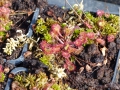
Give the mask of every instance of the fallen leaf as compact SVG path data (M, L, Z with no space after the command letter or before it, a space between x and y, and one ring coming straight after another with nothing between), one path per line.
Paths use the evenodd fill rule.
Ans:
M9 34L7 32L6 37L9 37Z
M106 57L105 60L103 62L104 65L106 65L108 60Z
M102 63L97 63L96 67L97 66L102 66Z
M104 45L104 47L100 49L102 53L103 56L105 56L105 53L107 49Z
M82 73L84 69L84 67L81 67L79 70L80 73Z

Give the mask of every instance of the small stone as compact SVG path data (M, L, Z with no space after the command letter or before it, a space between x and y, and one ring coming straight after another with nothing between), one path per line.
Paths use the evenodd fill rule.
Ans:
M24 56L25 58L31 55L33 53L30 51L28 51L24 53Z
M103 63L97 63L96 66L98 66L98 67L103 65L101 64Z
M92 72L92 69L87 63L86 68L87 73L88 72Z
M61 23L63 21L61 17L58 17L58 19Z

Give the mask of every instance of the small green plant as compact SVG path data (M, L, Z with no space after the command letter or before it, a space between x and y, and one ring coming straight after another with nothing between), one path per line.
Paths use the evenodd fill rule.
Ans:
M52 55L46 55L44 54L39 58L42 63L43 63L51 69L52 67L52 63L51 63L53 59L54 61L54 56Z
M47 40L45 41L51 42L52 38L49 32L50 26L52 23L56 23L56 21L50 18L47 18L46 21L42 18L40 18L39 20L38 18L35 29L35 33L43 35L42 39Z
M29 73L25 80L26 84L25 82L25 87L29 87L29 89L33 88L35 85L36 75L33 75Z
M25 88L29 88L29 90L32 90L34 88L43 89L45 85L48 81L48 79L45 73L41 72L38 74L30 74L30 72L27 76L27 74L20 75L16 75L14 80L18 82L21 87Z

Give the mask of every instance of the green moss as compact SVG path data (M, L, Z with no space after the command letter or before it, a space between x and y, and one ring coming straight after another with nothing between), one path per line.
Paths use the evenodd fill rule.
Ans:
M0 72L0 82L4 82L5 76L6 75L2 72Z
M21 87L25 88L29 88L29 90L31 90L35 87L39 89L40 89L44 88L45 84L48 82L48 79L45 73L41 72L38 74L30 74L32 73L20 75L16 75L14 81L17 81Z
M40 59L40 61L50 68L51 70L52 66L52 65L50 61L51 61L51 59L52 55L48 56L50 55L43 55Z
M52 85L52 89L55 90L61 90L60 86L59 85L55 83L55 84Z

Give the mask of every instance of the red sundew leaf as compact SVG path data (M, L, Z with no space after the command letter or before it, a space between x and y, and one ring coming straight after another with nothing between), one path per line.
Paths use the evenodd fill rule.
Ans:
M63 51L61 52L63 57L67 59L71 56L70 53L67 52L67 51Z
M0 31L5 31L5 28L1 26L0 27Z
M65 61L67 65L70 64L74 64L68 59L65 60Z
M52 47L48 47L47 49L47 47L42 51L46 54L54 54L53 49L52 51Z
M44 88L41 90L49 90L53 84L54 84L55 80L50 81L52 82L46 84Z
M81 41L83 42L83 44L87 43L87 37L86 37L82 39L81 37ZM80 38L79 37L79 39L80 39Z
M66 70L68 65L67 66L66 62L63 66Z
M50 35L54 38L58 37L58 34L57 34L52 31L50 31Z
M81 41L84 45L87 41L87 33L85 32L81 32L79 37L78 37Z
M68 70L69 71L74 71L76 68L76 66L68 59L65 60L66 63L64 64L64 68Z
M40 43L40 47L43 51L45 54L52 54L53 53L52 50L51 44L47 43L45 40Z
M80 47L78 46L82 46L83 42L79 39L76 39L74 42L75 46Z
M81 35L77 38L79 39L77 39L73 42L75 46L79 47L86 43L87 43L87 36L85 35Z
M81 47L79 47L75 50L74 54L78 55L79 54L81 53L84 48L82 45Z
M57 40L62 44L64 44L64 42L59 38L58 34L57 34L52 31L50 31L50 35L53 36L51 37Z
M87 37L90 39L94 39L95 37L95 33L93 32L89 32L88 34L87 32Z
M4 66L0 65L0 72L3 72L3 67Z
M105 40L100 38L97 38L96 41L97 42L102 45L104 46L105 44Z
M109 42L113 42L115 40L115 36L111 34L107 36L108 43Z
M87 33L85 32L81 32L80 35L80 37L85 38L87 37Z
M92 28L92 24L91 26L88 22L84 22L84 24L87 28L91 29Z
M80 47L78 46L83 46L81 45L87 42L87 33L85 32L81 32L78 38L79 39L77 39L73 42L75 46Z
M102 10L97 10L97 16L101 17L102 16L106 13Z
M63 48L64 45L62 44L53 44L54 47L58 47Z
M51 45L46 42L48 41L43 40L40 44L40 48L43 49L47 47L51 47Z
M72 72L73 71L76 69L76 66L73 64L69 65L67 65L67 69Z
M11 0L6 1L6 0L4 1L4 5L2 6L6 7L10 7L12 5L10 1Z
M4 4L4 7L9 8L7 7L11 6L11 3L10 2L6 2L6 4Z
M61 30L61 26L60 25L56 23L57 24L52 24L51 26L51 30L53 33L62 37L60 30Z
M1 15L2 15L8 18L10 13L10 9L3 6L4 7L0 7L0 9Z
M52 53L54 53L54 54L61 51L61 48L63 48L63 44L56 44L52 46Z
M74 53L77 49L73 47L69 46L67 51L70 53Z
M33 87L32 90L39 90L38 87Z

